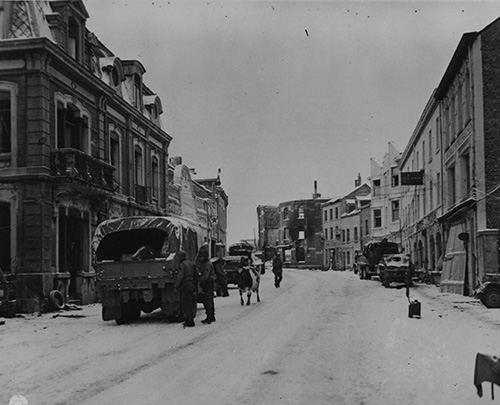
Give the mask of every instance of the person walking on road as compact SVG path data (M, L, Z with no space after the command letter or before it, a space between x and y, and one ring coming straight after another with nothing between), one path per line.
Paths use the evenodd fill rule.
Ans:
M274 274L275 278L274 284L276 288L279 288L283 277L282 263L281 258L279 254L275 254L272 265L272 270Z
M194 263L191 261L186 259L186 253L180 250L176 255L178 270L178 274L174 286L175 290L180 292L181 305L181 309L184 319L183 327L191 327L195 326L194 319L194 309L197 304L196 300L197 284L197 272Z
M209 324L216 321L215 317L214 298L214 287L216 276L214 268L209 259L208 251L205 249L200 249L196 265L198 270L199 282L200 287L203 293L203 302L206 314L206 319L202 320L202 323Z

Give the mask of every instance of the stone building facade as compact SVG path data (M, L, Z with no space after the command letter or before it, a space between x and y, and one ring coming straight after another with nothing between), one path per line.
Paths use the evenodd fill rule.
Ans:
M442 196L442 155L440 125L440 108L433 94L427 104L407 145L400 160L400 171L404 173L413 172L423 172L423 184L402 186L403 194L401 205L402 239L404 251L409 253L416 269L428 274L438 283L443 261L443 249L441 225L438 220L443 213Z
M145 83L145 67L137 60L122 60L106 47L85 25L89 16L82 1L4 1L0 2L0 226L0 267L17 280L17 298L21 310L38 311L51 290L59 289L71 298L87 304L96 300L90 239L96 225L104 219L128 215L162 215L168 212L167 190L168 150L171 138L162 128L161 120L162 106L160 99Z
M372 219L371 236L371 242L380 241L385 238L400 245L401 241L401 220L400 216L401 206L401 200L403 192L400 182L399 170L399 162L401 155L391 142L389 142L387 151L380 165L375 159L371 159L371 165L370 178L372 195L371 202Z
M279 251L282 255L283 262L287 265L293 267L321 268L323 260L323 249L322 212L321 205L328 200L318 197L311 199L297 200L280 203L278 207L280 215L280 222L278 231Z
M498 134L500 130L500 47L500 18L479 31L464 33L438 86L427 105L402 158L401 170L417 169L424 170L424 185L406 191L404 207L406 225L404 235L405 245L419 266L436 274L442 291L470 295L483 279L486 273L499 272L498 243L500 223L500 167L499 163L500 145Z
M370 219L370 200L371 188L366 184L361 184L361 178L358 174L358 178L355 182L356 188L346 195L340 198L330 200L322 204L323 234L324 241L323 264L326 268L337 270L345 270L352 269L356 253L361 250L362 243L370 232L369 222L365 222Z
M279 242L279 229L280 217L278 207L266 205L259 205L257 208L258 232L258 240L257 247L265 253L265 257L269 260L273 257L273 249Z

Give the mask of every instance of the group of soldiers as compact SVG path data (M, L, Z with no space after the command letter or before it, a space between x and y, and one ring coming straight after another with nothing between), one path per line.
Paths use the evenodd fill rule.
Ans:
M188 260L185 251L179 251L176 255L176 260L178 267L177 277L174 286L175 290L179 292L181 297L181 308L184 318L184 327L191 327L195 326L194 319L198 293L202 294L204 307L206 314L206 318L200 322L206 324L210 324L215 321L214 290L217 277L216 271L209 258L209 254L207 249L200 249L195 262ZM273 259L274 286L279 289L282 279L282 262L280 256L276 254ZM223 288L223 295L227 297L227 284Z
M179 251L176 256L178 267L178 272L174 287L176 291L180 292L181 300L181 308L184 318L184 327L191 327L195 326L194 322L195 310L197 303L197 296L200 289L203 299L203 303L206 314L206 318L200 322L206 324L210 324L216 321L215 315L214 298L214 291L216 276L215 270L209 258L209 254L207 249L200 249L195 262L188 260L184 251Z

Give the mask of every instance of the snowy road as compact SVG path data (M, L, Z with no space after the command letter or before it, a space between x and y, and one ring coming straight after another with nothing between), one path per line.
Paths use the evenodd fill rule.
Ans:
M137 404L256 404L475 404L490 402L489 398L478 398L472 383L475 352L500 354L500 328L493 318L480 317L481 311L498 311L480 308L475 302L459 304L423 295L423 319L407 319L407 304L403 289L385 289L376 281L361 281L351 273L286 270L282 288L274 290L271 273L262 277L262 303L241 307L235 289L228 298L216 298L217 323L210 325L201 325L202 314L198 314L196 328L184 329L178 324L169 324L155 314L144 316L139 323L119 326L100 320L100 307L96 305L70 314L83 314L82 318L52 318L51 313L35 318L7 320L7 325L0 328L0 352L2 356L0 375L0 404L6 403L13 394L23 394L31 404L97 404L106 403ZM434 287L424 287L417 288L422 294Z

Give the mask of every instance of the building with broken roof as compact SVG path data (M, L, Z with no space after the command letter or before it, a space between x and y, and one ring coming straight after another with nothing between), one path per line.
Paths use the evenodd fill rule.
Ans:
M50 290L61 290L69 297L83 303L93 302L96 298L90 239L96 224L107 218L136 215L163 215L168 212L166 173L168 169L168 148L172 138L163 128L160 116L163 112L161 100L146 84L146 70L140 61L122 59L116 55L86 28L88 13L83 2L78 0L64 1L5 1L0 1L0 231L0 267L17 280L17 296L20 309L28 311L40 310Z

